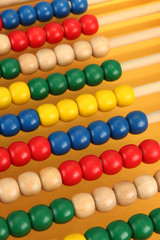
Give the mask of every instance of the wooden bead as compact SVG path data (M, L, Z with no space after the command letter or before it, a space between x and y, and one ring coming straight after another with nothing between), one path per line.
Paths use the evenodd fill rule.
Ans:
M158 190L158 186L156 181L153 176L147 175L143 175L139 176L135 179L133 183L135 184L137 191L138 197L141 199L147 199L152 197L156 194Z
M116 183L113 187L113 189L115 193L117 201L117 204L122 206L126 206L132 204L137 198L137 192L135 187L134 184L128 181L123 181Z
M93 55L94 57L99 58L104 57L108 54L109 50L109 43L107 39L103 36L97 36L93 38L90 40L91 48L92 46Z
M0 54L1 56L4 55L8 54L11 50L11 46L10 41L7 35L3 34L0 34Z
M158 187L158 191L160 191L160 170L158 170L154 175L154 177L157 183Z
M70 64L74 61L75 55L74 57L74 52L71 46L67 44L62 44L60 45L56 47L55 47L54 51L56 56L58 65L62 66L66 66Z
M92 48L89 42L85 41L77 41L79 42L75 42L73 45L74 55L75 53L75 59L78 61L84 61L89 59L92 55Z
M38 69L38 65L39 67L37 58L34 54L30 53L24 53L26 54L22 54L18 59L21 70L22 73L26 75L29 75L35 73Z
M0 198L1 202L6 203L10 203L15 201L19 198L20 194L19 186L18 185L17 181L12 178L5 178L1 180L0 181Z
M104 212L106 212L112 210L116 205L116 198L115 194L111 188L104 186L102 187L96 188L93 192L92 194L94 199L97 211Z
M61 186L62 184L62 180L61 175L58 169L57 169L53 167L47 167L43 169L42 169L39 174L43 190L47 191L51 191L55 190Z
M21 193L22 194L25 196L32 196L38 194L41 190L41 184L40 179L37 173L31 172L26 172L24 173L19 175L17 181L18 179L18 182Z
M93 198L90 194L86 193L79 193L75 195L74 195L71 200L72 201L75 212L75 216L79 218L86 218L91 216L95 211L95 203Z
M39 65L39 69L43 71L48 71L54 69L57 63L57 60L54 52L50 49L42 49L38 51L37 51L36 55L38 60Z

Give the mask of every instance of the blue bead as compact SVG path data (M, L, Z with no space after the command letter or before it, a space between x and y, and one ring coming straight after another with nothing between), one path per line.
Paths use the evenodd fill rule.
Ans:
M70 13L71 9L70 11L70 6L68 0L53 0L52 3L51 2L54 12L56 18L63 18L67 17Z
M21 6L18 10L17 12L18 12L20 19L20 21L23 26L27 26L31 25L35 23L37 19L37 16L35 8L29 5L23 5L25 6Z
M49 141L51 146L52 152L53 154L57 155L61 155L65 154L70 151L71 147L71 142L69 137L68 134L62 131L57 131L55 132L50 134L48 138Z
M148 120L146 116L143 112L139 111L132 111L134 112L130 112L126 117L127 121L128 120L130 127L130 133L135 134L139 134L143 132L147 129L148 125Z
M40 124L40 120L38 114L35 110L31 109L26 109L28 110L24 110L19 113L18 116L21 128L21 130L25 132L29 132L33 131L38 128Z
M96 145L99 145L105 143L109 140L110 136L110 129L108 125L108 124L103 121L95 121L91 123L88 126L89 131L91 136L91 142Z
M20 124L17 116L13 114L7 114L0 117L0 131L2 135L8 137L16 135L20 130Z
M87 11L88 5L88 4L87 0L70 0L71 4L71 12L75 14L81 14Z
M75 126L71 128L70 128L68 132L69 138L70 136L72 148L76 150L80 150L84 149L88 147L91 141L91 137L88 129L82 126Z
M37 13L37 17L39 21L43 22L48 21L53 18L54 13L53 9L50 3L48 2L40 2L36 4L35 7Z
M16 11L12 9L9 9L2 11L1 16L3 24L3 27L6 29L12 29L17 27L20 23L19 15L18 15L17 11Z
M115 116L117 117L111 117L113 118L109 119L107 123L108 123L111 133L111 138L116 139L121 139L125 137L129 132L129 124L126 118L119 116Z

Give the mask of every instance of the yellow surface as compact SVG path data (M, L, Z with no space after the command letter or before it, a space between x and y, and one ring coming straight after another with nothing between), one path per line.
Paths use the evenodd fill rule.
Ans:
M62 240L68 235L72 233L79 233L84 234L87 229L96 226L106 227L108 223L114 220L119 219L127 220L132 215L139 212L148 214L153 209L160 206L160 193L157 193L152 199L144 200L137 199L135 203L129 206L125 207L116 206L114 210L107 213L101 213L97 212L88 219L78 219L75 217L71 222L60 225L54 223L51 228L43 232L32 231L28 236L21 239L25 240L49 240L53 239ZM73 187L69 187L63 186L54 192L46 192L42 191L37 195L33 197L25 197L21 196L17 202L7 205L0 203L0 215L6 217L12 211L19 209L23 209L27 211L33 206L40 203L49 205L52 200L61 197L66 197L70 199L75 194L81 192L86 192L91 193L97 187L106 185L111 187L117 182L121 180L128 180L133 181L134 178L142 174L149 174L153 175L160 167L160 163L158 162L152 165L142 164L138 167L134 169L124 169L116 175L112 176L103 175L100 179L90 182L83 180L80 184ZM138 135L129 135L125 138L121 140L110 140L105 144L98 146L90 145L87 149L80 151L71 151L67 154L63 156L55 156L51 155L47 161L41 162L31 161L28 165L19 168L13 166L7 171L1 174L1 178L10 176L16 179L20 173L33 170L38 173L43 167L52 166L58 167L64 160L72 159L78 161L84 156L88 154L95 154L98 156L104 151L110 149L118 150L126 144L138 144L145 139L152 138L160 142L160 123L159 122L150 125L145 133ZM92 120L103 120L107 121L110 117L118 115L126 116L128 112L135 110L141 110L147 113L154 111L160 110L160 94L156 93L148 96L137 98L132 105L124 108L116 107L110 112L105 113L98 111L95 115L85 118L80 116L71 122L64 122L60 121L52 127L46 128L40 127L35 131L31 133L20 132L16 137L7 138L0 136L0 145L4 147L8 147L10 143L20 140L27 142L33 137L38 135L47 136L52 132L58 130L68 131L70 127L80 124L87 126ZM17 106L12 104L8 109L1 111L1 114L10 113L18 114L20 110L30 108L37 109L41 104L50 103L56 104L64 98L76 99L80 94L87 93L95 94L98 90L105 89L114 90L115 87L124 84L129 84L133 87L153 82L160 81L160 69L159 64L123 73L122 77L117 81L111 83L105 81L97 87L92 87L86 86L81 90L74 92L68 91L64 94L60 96L48 96L48 98L40 102L31 100L23 106ZM16 81L20 81L27 82L31 79L37 77L45 77L54 72L59 72L64 73L71 68L76 67L83 69L88 64L94 63L101 64L104 60L111 59L115 59L121 62L153 54L158 53L160 49L160 38L146 41L114 49L110 51L107 57L100 59L91 58L90 60L80 63L74 60L73 64L67 67L56 67L54 71L44 72L39 71L31 76L27 76L21 75L15 80L10 81L1 79L1 86L7 86ZM159 26L160 20L160 13L151 15L102 27L97 34L102 34L109 38L118 37L127 34ZM113 0L113 1L89 7L88 12L97 16L113 13L142 5L146 5L160 1L140 0ZM17 58L21 54L12 52L7 56L13 56ZM160 237L155 234L149 239L156 240ZM91 37L82 35L81 39L89 40ZM29 48L26 52L35 52L38 50ZM53 48L54 47L46 42L45 47ZM46 24L37 22L36 26L43 26ZM18 29L26 30L28 27L19 27ZM72 44L71 41L65 40L62 42ZM9 240L16 239L10 236ZM9 31L1 31L4 33L9 33ZM19 7L15 5L15 10ZM61 22L62 20L55 20Z
M31 97L30 91L28 85L26 83L22 82L15 82L13 83L9 86L9 90L12 98L12 102L15 104L19 105L27 103Z
M42 126L44 127L48 127L52 126L58 122L59 120L59 114L57 109L55 105L49 103L45 103L47 104L44 104L38 107L37 110L40 120Z
M128 106L132 104L133 103L135 99L134 92L133 88L129 85L119 85L121 86L117 86L114 90L115 95L117 100L117 106L122 107Z

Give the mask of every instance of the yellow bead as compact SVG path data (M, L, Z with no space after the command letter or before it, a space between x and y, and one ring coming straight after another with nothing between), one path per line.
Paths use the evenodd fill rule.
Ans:
M128 85L121 85L117 87L114 90L115 95L117 100L117 104L119 107L123 107L131 105L134 101L135 97L134 92L132 87Z
M4 109L8 107L11 103L12 102L10 93L8 89L4 87L0 87L0 109Z
M103 112L105 112L110 111L116 107L117 103L117 101L114 93L110 90L101 90L97 92L96 92L95 96L98 104L98 109Z
M76 102L77 102L80 115L85 117L90 116L96 113L98 109L98 105L96 99L93 95L89 94L83 94L81 95L76 98Z
M78 109L77 105L75 101L70 99L64 99L60 101L59 101L57 105L57 108L59 112L60 120L65 121L71 121L75 119L76 117L77 119L78 113Z
M55 105L51 104L44 104L39 107L38 107L37 111L40 119L41 125L45 127L49 127L53 125L58 122L59 118L59 114L57 109Z
M29 100L31 96L29 88L27 84L23 82L16 82L12 83L9 87L9 89L12 99L13 103L19 105L24 104L29 101Z
M76 233L72 233L74 234L71 234L65 237L64 240L86 240L86 239L82 234Z

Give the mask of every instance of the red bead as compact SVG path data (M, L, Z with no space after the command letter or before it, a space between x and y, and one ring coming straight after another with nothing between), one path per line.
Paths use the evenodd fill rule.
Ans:
M45 25L44 29L46 33L47 42L52 44L56 44L62 41L64 37L64 32L62 26L58 23L49 23Z
M157 141L148 139L149 140L143 140L145 141L141 142L139 146L142 152L142 161L145 163L149 164L157 162L159 159L160 161L160 146L158 142Z
M64 184L68 186L72 186L78 184L82 179L82 171L80 166L80 164L73 160L69 160L64 162L59 166L59 171L60 171L63 183Z
M95 180L99 178L102 174L103 172L103 168L100 160L97 156L93 155L88 155L82 158L81 159L79 163L82 169L83 174L83 178L90 181L91 180Z
M0 18L0 31L1 31L3 27L3 23L1 17Z
M71 40L77 39L81 34L82 30L80 22L77 19L73 18L68 18L70 19L65 19L62 23L62 25L64 29L64 35L66 39Z
M34 27L30 27L27 31L27 34L29 42L29 45L33 48L37 48L43 46L46 40L46 35L44 30L40 27L32 26Z
M80 20L79 20L82 26L82 30L83 34L87 35L91 35L95 34L98 30L99 29L99 25L96 17L92 15L85 15L81 17Z
M9 37L11 44L12 50L17 51L17 52L24 51L26 48L27 50L28 44L29 46L28 38L26 33L20 30L16 30L16 31L11 32L8 37Z
M142 153L140 149L140 148L135 145L129 144L131 145L127 145L121 148L120 151L119 151L123 160L123 166L126 168L134 168L141 164L142 160Z
M31 159L31 153L29 147L25 142L22 142L18 141L20 142L15 142L11 144L8 148L9 153L11 158L11 163L15 166L23 166L27 164Z
M119 152L118 152L114 150L108 150L104 152L100 155L100 159L102 160L103 170L105 174L112 175L118 173L122 169L123 163L122 158Z
M49 142L47 138L39 136L32 138L29 142L28 144L30 148L31 152L31 155L34 160L38 161L42 161L48 158L51 154L51 147Z
M0 172L2 172L6 170L10 167L11 163L10 155L9 154L7 150L8 149L6 149L2 147L0 147Z

